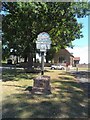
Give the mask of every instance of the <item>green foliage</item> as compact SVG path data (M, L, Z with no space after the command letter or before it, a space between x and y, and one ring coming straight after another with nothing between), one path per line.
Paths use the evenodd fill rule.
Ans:
M46 3L38 2L10 2L8 3L4 2L2 6L6 8L4 9L10 13L5 16L3 16L2 26L3 30L3 46L7 45L6 46L8 47L3 47L3 49L6 48L10 51L10 49L12 49L16 50L16 54L20 56L28 56L29 53L33 53L36 51L36 47L35 42L39 33L44 31L49 33L52 41L52 46L54 46L54 50L58 50L62 47L71 46L71 42L82 37L83 37L81 30L82 28L82 24L80 24L77 22L76 15L79 17L83 17L87 15L88 5L88 3L83 3L57 2L44 2Z

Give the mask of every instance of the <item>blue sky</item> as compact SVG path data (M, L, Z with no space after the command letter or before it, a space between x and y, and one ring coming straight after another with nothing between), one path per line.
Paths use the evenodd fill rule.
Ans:
M77 39L74 41L73 42L74 45L79 47L83 47L88 46L88 17L83 17L85 18L78 18L77 20L78 22L83 24L83 28L81 30L84 37L80 39Z
M74 46L75 44L75 46L73 49L67 48L69 51L69 52L73 53L74 57L80 57L80 61L81 65L83 63L90 63L90 59L88 59L88 55L90 54L90 50L88 48L89 39L88 41L89 36L88 38L89 34L88 33L89 26L88 23L90 22L88 22L90 19L87 17L83 17L85 18L81 18L77 19L79 23L82 23L83 24L83 28L81 30L84 37L83 38L77 39L72 42Z

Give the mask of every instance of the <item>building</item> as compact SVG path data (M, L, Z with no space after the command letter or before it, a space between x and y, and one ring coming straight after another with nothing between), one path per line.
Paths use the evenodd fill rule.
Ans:
M57 52L54 56L53 62L56 63L64 64L69 63L67 64L73 66L74 62L73 59L74 61L74 55L73 57L72 52L71 54L68 50L64 49L59 49L61 50Z
M74 66L76 66L76 64L79 64L80 58L81 57L74 57Z
M57 64L58 63L65 65L67 64L71 66L76 66L77 63L78 65L80 61L80 57L74 57L72 53L71 53L66 49L61 49L61 50L57 52L54 56L53 63Z

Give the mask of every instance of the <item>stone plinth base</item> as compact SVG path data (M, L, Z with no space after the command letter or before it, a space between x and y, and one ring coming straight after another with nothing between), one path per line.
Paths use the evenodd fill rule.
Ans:
M34 79L34 84L31 92L33 93L42 94L44 93L49 94L51 93L50 78L50 76L40 76Z

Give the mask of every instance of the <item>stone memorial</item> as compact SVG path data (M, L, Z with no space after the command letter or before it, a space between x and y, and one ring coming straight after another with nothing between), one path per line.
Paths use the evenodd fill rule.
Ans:
M40 76L36 78L35 77L33 87L31 92L34 93L39 94L43 94L43 93L47 94L51 94L51 90L50 81L50 76Z

